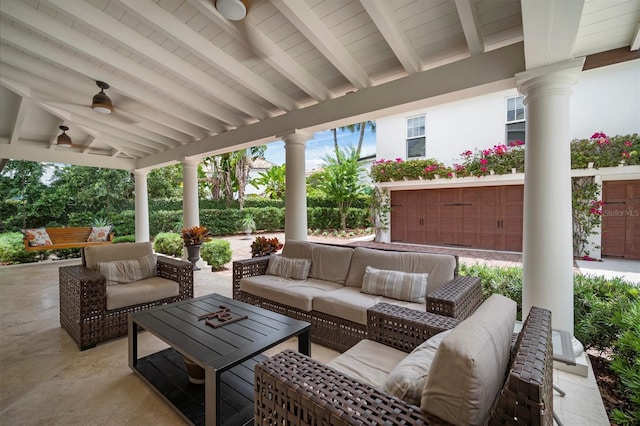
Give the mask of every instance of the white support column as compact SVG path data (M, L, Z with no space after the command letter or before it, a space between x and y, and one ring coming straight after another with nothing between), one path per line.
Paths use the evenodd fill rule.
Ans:
M305 172L305 142L311 138L309 134L295 130L288 134L280 136L285 142L286 170L285 221L285 240L296 240L307 241L307 206Z
M149 172L146 170L134 170L135 182L135 242L145 242L150 240L149 229L148 191L147 188L147 176Z
M531 70L515 75L519 91L525 95L525 104L527 108L526 129L523 248L523 319L533 305L551 310L553 327L569 331L573 335L574 330L572 222L569 120L571 88L578 80L584 62L584 58Z
M197 167L199 163L199 159L190 158L186 158L182 161L183 165L183 224L184 228L188 228L200 225L199 220L198 180L197 173Z

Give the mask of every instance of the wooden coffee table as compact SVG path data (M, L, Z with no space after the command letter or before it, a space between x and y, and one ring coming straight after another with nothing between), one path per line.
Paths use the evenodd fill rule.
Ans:
M227 424L247 424L253 421L253 366L263 358L262 352L294 336L298 336L298 351L310 356L310 335L311 325L243 302L214 294L129 314L129 366L160 394L185 420L192 424L218 425ZM169 349L138 359L138 327L142 327L170 345ZM214 327L206 325L206 320L198 320L199 316L220 310L220 306L227 307L233 319L244 316L248 318ZM189 383L183 357L187 357L205 369L205 385L197 385ZM211 319L214 326L219 324L218 319Z

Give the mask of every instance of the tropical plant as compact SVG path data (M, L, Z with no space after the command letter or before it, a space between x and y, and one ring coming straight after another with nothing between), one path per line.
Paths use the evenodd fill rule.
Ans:
M434 159L422 159L403 161L400 157L393 160L382 159L374 162L370 170L370 175L374 181L379 182L399 181L406 179L412 180L419 179L434 179L442 177L450 178L453 177L453 170L442 163Z
M250 214L245 214L241 220L242 231L246 232L248 236L251 232L252 232L256 230L256 224L254 219L252 215Z
M183 168L182 162L174 165L166 166L161 168L155 169L148 174L147 181L148 195L150 199L182 199L182 190Z
M255 160L263 155L266 150L266 145L261 145L238 151L235 151L232 155L232 163L235 167L235 180L238 202L239 200L240 210L244 209L245 189L248 182L251 161Z
M376 235L375 237L376 241L380 241L380 234L385 231L389 231L389 215L391 211L390 198L388 190L377 187L374 188L370 195L370 204L369 206L371 223L373 223L376 231Z
M183 228L181 232L181 236L185 246L199 245L209 240L211 237L210 231L206 227L202 226L195 226L190 228Z
M155 236L153 246L154 251L160 253L165 254L170 256L181 257L183 250L183 241L180 234L171 232L167 232L165 233L159 233Z
M359 132L359 138L357 146L355 150L355 155L357 159L360 155L366 129L369 128L374 134L376 130L376 125L375 121L365 121L341 127L339 129L343 131L347 131L347 130L351 133ZM342 161L339 155L340 150L338 142L337 131L338 129L335 128L331 129L333 137L335 154L338 161Z
M286 170L286 165L284 164L279 166L273 166L266 171L259 173L258 177L251 180L250 184L257 189L264 188L264 194L271 199L283 199L285 194Z
M282 248L284 244L281 244L277 238L269 238L258 236L251 245L251 249L252 257L265 256L274 253Z
M7 233L0 234L0 263L23 263L34 262L40 257L40 253L32 251L27 252L25 249L23 240L24 236L21 232L9 232Z
M350 147L344 150L339 149L335 157L326 156L324 160L324 167L322 172L320 172L319 189L324 193L327 198L335 203L341 216L341 228L346 230L346 223L347 215L351 206L364 191L365 186L360 181L360 175L363 171L362 165L358 162L358 158L354 149Z
M226 263L230 262L232 258L232 253L229 241L218 239L214 239L203 244L200 252L201 258L209 264L215 272L216 271L222 269Z
M574 256L579 256L590 260L589 237L596 234L596 230L600 225L602 221L602 207L604 204L600 199L600 186L596 184L593 176L585 176L572 178L572 206L573 228L573 242Z
M513 169L519 172L524 172L524 142L520 141L514 141L509 145L499 144L487 149L473 151L467 150L462 153L462 164L454 164L454 169L457 176L475 176L479 177L491 174L503 174L512 173Z

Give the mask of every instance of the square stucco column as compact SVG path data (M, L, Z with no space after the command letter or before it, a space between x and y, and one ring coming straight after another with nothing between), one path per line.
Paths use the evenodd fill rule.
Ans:
M199 209L198 190L197 167L199 163L199 159L190 158L186 158L182 161L183 165L183 224L184 228L199 226Z
M149 171L143 170L134 170L135 182L135 238L136 242L144 242L149 241L149 221L148 200L147 177Z
M571 88L578 80L584 63L583 59L575 60L534 69L516 75L518 89L525 96L526 114L525 182L524 189L523 270L523 318L527 316L531 306L537 306L551 310L553 327L569 331L572 335L574 329L573 286L572 210L569 120Z
M285 197L285 240L294 240L307 241L307 208L306 191L305 168L305 142L311 138L309 134L295 130L297 131L281 136L285 143L286 182Z

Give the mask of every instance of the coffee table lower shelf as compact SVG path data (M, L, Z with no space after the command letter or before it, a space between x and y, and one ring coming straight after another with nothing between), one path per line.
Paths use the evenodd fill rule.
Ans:
M195 425L205 425L205 386L189 383L186 367L182 355L171 347L138 360L134 371L139 375L189 423ZM221 417L223 425L240 425L253 424L254 365L267 358L263 355L258 355L221 374Z

